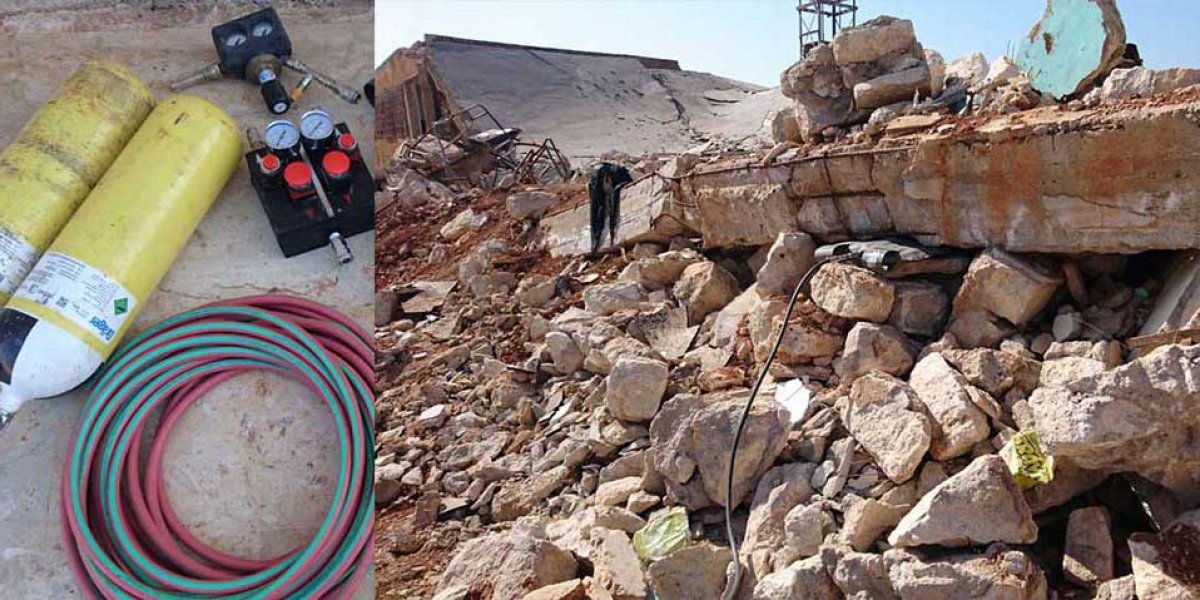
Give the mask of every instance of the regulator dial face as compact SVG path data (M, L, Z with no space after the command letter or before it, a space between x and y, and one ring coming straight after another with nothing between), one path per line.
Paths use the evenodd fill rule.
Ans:
M244 45L247 40L247 36L239 30L230 34L224 38L223 42L226 47L235 48Z
M294 124L286 120L277 120L267 125L264 138L268 147L274 150L285 150L293 148L300 141L300 132Z
M334 134L334 123L332 117L325 111L319 109L315 109L307 112L302 115L300 123L300 130L304 137L310 140L323 140Z
M274 29L273 25L269 22L261 22L253 26L251 33L256 37L265 37L273 33Z

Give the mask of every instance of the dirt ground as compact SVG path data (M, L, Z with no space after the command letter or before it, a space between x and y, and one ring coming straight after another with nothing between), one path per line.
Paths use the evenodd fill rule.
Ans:
M185 416L167 448L167 490L180 516L199 537L227 552L252 557L277 556L309 540L328 507L337 466L336 442L328 409L301 385L265 374L248 374L215 390ZM229 0L180 2L50 0L45 2L0 0L0 77L6 102L0 103L0 148L9 142L60 82L85 60L102 59L124 64L150 86L159 100L168 97L167 82L214 59L210 27L262 4ZM137 318L132 333L171 315L213 300L276 291L301 295L337 308L368 328L372 316L373 235L367 232L349 240L357 260L339 267L328 251L320 250L288 259L283 258L242 164ZM0 598L68 598L80 595L67 564L57 509L59 474L86 392L79 389L63 397L28 404L0 437ZM300 59L358 88L372 76L373 10L371 1L276 3ZM254 85L225 79L187 90L225 109L241 129L263 126L270 118ZM290 116L320 105L358 132L366 155L372 155L373 108L365 101L351 106L314 84ZM373 584L369 579L356 598L373 598ZM284 82L292 84L299 77L289 72Z

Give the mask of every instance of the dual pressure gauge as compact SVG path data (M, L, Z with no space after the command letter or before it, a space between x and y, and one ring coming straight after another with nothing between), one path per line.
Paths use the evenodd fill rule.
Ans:
M264 132L264 141L269 148L277 153L299 155L299 144L303 143L304 148L310 151L327 149L333 146L335 134L335 125L333 119L325 110L314 109L302 114L298 127L289 120L277 120L268 124Z

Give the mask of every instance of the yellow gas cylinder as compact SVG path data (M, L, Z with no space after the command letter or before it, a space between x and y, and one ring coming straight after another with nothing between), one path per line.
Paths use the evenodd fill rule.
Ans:
M200 98L178 94L162 102L151 114L22 283L0 314L0 426L26 400L60 395L82 384L114 350L116 345L232 175L241 157L241 142L236 126L221 109Z
M147 86L120 65L102 62L90 62L83 65L62 84L0 155L0 302L7 301L41 254L59 232L147 117L154 105L153 95Z

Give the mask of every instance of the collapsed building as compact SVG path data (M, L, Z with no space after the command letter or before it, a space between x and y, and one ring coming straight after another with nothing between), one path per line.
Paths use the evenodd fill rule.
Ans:
M846 30L782 73L780 91L789 105L760 113L772 139L756 149L707 148L629 158L636 180L622 192L617 249L589 258L589 211L578 181L491 191L428 180L395 163L409 183L386 192L404 196L384 224L429 219L427 228L379 238L385 267L377 316L380 365L378 493L382 564L421 565L397 586L442 598L719 598L730 583L724 509L730 506L743 576L735 597L762 600L813 598L1200 598L1200 209L1200 103L1199 70L1143 68L1111 0L1054 1L1012 59L973 55L951 62L919 45L912 22L886 16ZM751 399L729 491L725 480L741 413ZM788 319L788 297L810 269L814 274ZM764 367L768 382L752 400L750 388ZM440 191L418 201L410 190L420 185Z

